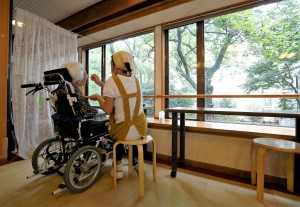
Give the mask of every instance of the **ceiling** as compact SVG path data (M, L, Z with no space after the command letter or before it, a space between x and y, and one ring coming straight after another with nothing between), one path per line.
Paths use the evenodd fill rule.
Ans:
M78 44L79 48L83 44L88 44L96 42L100 40L99 38L89 37L89 35L99 32L112 27L135 19L141 17L184 3L189 2L194 0L116 0L41 0L12 0L13 4L13 8L20 8L43 18L63 28L78 34ZM83 42L80 41L84 38Z
M249 0L176 0L89 0L13 0L13 8L17 7L23 9L46 19L51 22L71 31L79 34L78 43L78 47L94 44L94 43L128 34L134 32L153 27L180 19L206 13L222 8L229 8L242 2L249 2ZM135 18L131 18L130 14L135 12ZM263 1L261 0L250 0L250 1ZM90 21L85 23L85 20ZM97 29L92 30L93 27Z
M98 2L103 1L101 0L13 0L13 8L20 8L24 10L28 11L36 15L44 18L53 23L56 23L92 5Z

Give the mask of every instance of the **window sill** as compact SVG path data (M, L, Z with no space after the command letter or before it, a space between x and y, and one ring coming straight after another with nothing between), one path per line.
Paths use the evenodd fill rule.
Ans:
M185 120L185 131L188 132L204 134L212 134L214 135L225 136L243 138L252 139L258 137L268 137L284 139L289 140L295 140L295 129L286 127L266 126L239 124L221 123L211 122L197 121ZM172 120L170 119L161 120L152 118L148 118L148 124L149 128L164 129L171 130L172 126Z

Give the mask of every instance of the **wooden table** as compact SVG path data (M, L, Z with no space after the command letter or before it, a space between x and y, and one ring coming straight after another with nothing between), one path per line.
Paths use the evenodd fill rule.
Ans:
M172 113L172 166L171 177L176 177L177 163L177 140L178 134L177 130L178 126L178 112L180 115L180 124L179 122L180 130L180 160L179 164L183 167L185 164L185 113L210 114L229 115L252 116L273 117L292 118L296 118L296 124L295 128L296 132L295 141L300 143L300 111L284 110L249 110L226 108L215 108L193 107L175 107L173 108L167 108L165 113ZM295 184L297 183L300 187L300 156L295 156Z
M295 153L300 153L300 143L299 143L292 141L279 139L269 138L255 138L254 140L253 138L253 143L258 146L257 161L257 196L256 200L261 203L263 203L264 191L264 157L267 150L272 150L284 152L288 152L289 154L287 162L287 190L291 192L294 192L294 157ZM251 170L251 177L253 177L253 174L256 174L255 168L252 165ZM254 159L256 158L251 158Z

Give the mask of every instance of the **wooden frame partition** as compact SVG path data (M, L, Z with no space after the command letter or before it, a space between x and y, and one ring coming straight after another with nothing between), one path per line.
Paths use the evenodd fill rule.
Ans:
M0 101L0 134L0 162L6 161L8 156L7 151L8 146L7 129L7 87L9 63L9 48L10 42L9 44L10 38L9 30L10 18L10 0L1 0L0 5L0 46L1 44L0 51L1 60L0 63L0 87L2 91Z
M142 97L147 98L164 98L162 99L170 98L300 98L300 94L243 94L229 95L225 95L211 94L213 95L207 94L198 94L196 95L145 95Z

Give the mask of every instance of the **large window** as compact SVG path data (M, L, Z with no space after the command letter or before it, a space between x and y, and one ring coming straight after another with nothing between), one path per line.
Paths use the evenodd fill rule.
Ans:
M101 57L102 53L102 47L98 47L93 49L88 50L88 60L89 76L89 80L90 80L91 73L92 74L96 74L100 77L101 77L102 65L102 61ZM100 93L101 90L98 85L96 85L93 81L89 81L88 82L88 93L91 94ZM88 100L92 106L98 106L98 103L95 101Z
M300 65L300 0L287 0L221 16L203 20L204 26L202 34L196 34L196 28L195 24L184 25L173 29L168 29L169 41L169 70L170 74L169 89L169 94L195 94L195 89L202 81L206 82L203 90L207 94L274 94L297 93L299 89ZM263 99L253 98L227 99L205 99L205 107L256 109L300 109L300 101L295 99ZM215 121L273 125L288 126L294 126L294 119L251 117L208 115L206 121ZM196 61L196 54L200 52L204 50L203 56L205 69L205 77L195 79ZM196 106L196 100L169 100L169 106ZM196 40L204 39L204 48L197 47ZM196 35L201 35L205 38L196 38Z
M197 53L196 42L196 24L191 24L180 27L175 28L168 31L169 60L168 64L169 72L169 95L176 95L197 94L197 58L196 51ZM196 106L196 99L186 98L187 99L170 98L169 101L169 107L184 106ZM190 114L186 117L191 118L196 118L195 115Z
M122 40L120 40L101 46L101 47L89 50L89 56L88 60L89 68L89 73L91 74L94 72L100 76L100 74L105 74L103 78L104 81L111 76L111 70L110 63L112 54L118 51L125 51L129 52L133 55L138 68L136 75L140 82L142 87L143 95L154 95L154 33L149 33ZM89 81L89 94L93 93L93 92L98 90L99 94L99 87L94 88L92 81ZM144 99L144 104L153 105L153 99ZM147 116L153 117L154 112L152 107L152 109L147 110ZM103 56L100 54L105 54ZM100 66L103 65L103 68ZM103 57L103 59L100 58Z

